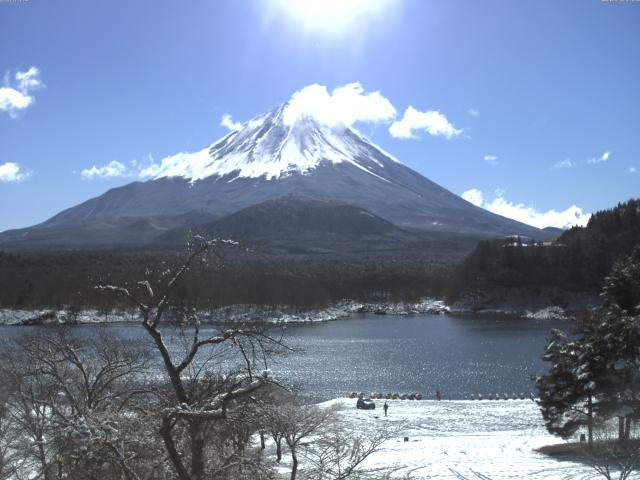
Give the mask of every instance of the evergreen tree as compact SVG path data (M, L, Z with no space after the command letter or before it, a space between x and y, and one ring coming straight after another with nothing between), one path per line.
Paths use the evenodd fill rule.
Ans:
M626 440L630 438L631 421L640 417L640 248L637 247L631 255L623 257L616 262L605 282L603 290L604 304L602 308L585 330L585 338L594 353L593 373L597 378L598 401L596 407L597 414L606 418L618 417L619 423L619 440Z
M586 358L584 347L580 340L576 341L571 340L560 330L552 329L548 345L543 356L543 360L552 363L549 372L537 378L537 386L539 394L539 402L547 430L551 433L567 438L573 435L580 428L586 426L588 430L589 445L593 440L593 391L595 386L588 364L583 363Z
M631 421L640 417L640 248L636 248L631 255L620 258L614 265L603 289L604 304L602 308L588 319L580 337L572 341L562 332L553 330L543 357L551 366L548 373L538 378L537 385L540 396L539 402L547 430L564 438L571 436L582 426L588 426L590 444L593 436L594 417L604 420L617 417L619 422L619 440L629 440Z

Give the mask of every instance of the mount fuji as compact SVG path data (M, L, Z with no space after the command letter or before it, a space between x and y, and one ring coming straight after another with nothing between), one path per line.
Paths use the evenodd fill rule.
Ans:
M266 236L265 225L283 225L273 217L288 218L290 229L274 228L267 236L287 235L289 239L296 236L296 220L318 225L317 231L329 230L335 239L343 233L358 237L352 225L361 225L369 239L378 225L381 234L401 240L414 234L439 237L462 236L477 238L516 234L539 238L545 235L541 230L489 212L466 201L411 169L348 126L324 124L310 115L297 113L286 103L249 121L203 150L195 153L180 153L146 169L147 181L137 181L108 191L102 195L63 211L41 224L0 234L0 246L39 248L50 247L86 248L119 247L137 247L183 241L181 233L196 225L213 234L226 231L222 226L233 224L232 231L250 238ZM335 220L349 231L343 232L333 224ZM299 213L288 217L286 210L292 208ZM360 220L365 217L372 220L365 225ZM333 215L339 211L339 222ZM238 226L246 218L247 225ZM288 201L273 201L282 198Z

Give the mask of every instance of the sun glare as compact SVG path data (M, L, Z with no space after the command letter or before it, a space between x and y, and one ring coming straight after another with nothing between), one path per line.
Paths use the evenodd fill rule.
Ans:
M294 21L308 30L313 29L328 32L339 32L348 28L355 22L372 18L381 14L384 6L394 0L279 0L279 5Z

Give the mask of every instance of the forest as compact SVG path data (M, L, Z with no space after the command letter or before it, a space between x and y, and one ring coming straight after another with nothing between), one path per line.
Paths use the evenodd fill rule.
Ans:
M458 298L462 292L477 289L489 290L495 287L522 287L543 286L556 287L566 291L599 292L609 271L620 256L630 254L635 246L640 244L640 199L632 199L613 208L594 213L586 227L573 227L552 241L542 242L519 237L500 238L481 241L474 250L455 270L449 280L448 300L452 301Z
M186 302L206 308L237 304L282 305L307 308L322 307L345 298L363 301L388 300L419 300L423 295L442 296L452 265L423 258L416 259L398 258L373 259L345 258L304 258L252 256L232 248L213 258L194 266L188 277L182 280L176 294ZM107 302L94 287L99 284L143 278L159 278L167 270L178 264L184 257L185 251L135 252L103 251L75 251L50 253L0 253L0 308L110 308L114 307L113 302ZM116 302L118 308L126 305Z

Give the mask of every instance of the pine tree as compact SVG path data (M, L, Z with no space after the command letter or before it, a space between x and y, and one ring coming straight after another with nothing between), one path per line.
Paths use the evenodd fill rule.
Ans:
M553 330L543 359L551 364L549 371L537 379L541 409L547 430L564 438L571 437L581 426L587 426L589 433L589 445L592 441L594 418L606 420L617 417L619 422L619 440L629 440L632 420L640 418L640 247L629 256L624 256L616 262L605 282L602 295L604 299L603 307L589 318L581 335L573 341L560 331Z
M594 353L593 357L594 361L593 371L597 379L598 401L596 407L598 415L607 418L617 417L619 422L619 440L629 440L631 421L640 417L640 248L636 248L630 256L624 256L615 263L610 274L606 279L603 291L604 305L585 330L585 337Z
M579 429L585 425L588 430L589 445L593 440L593 396L594 384L588 364L583 363L586 358L583 344L579 341L570 340L561 330L552 329L548 345L543 356L543 360L552 363L548 373L537 378L537 386L539 394L539 403L547 430L551 433L567 438L573 435Z

